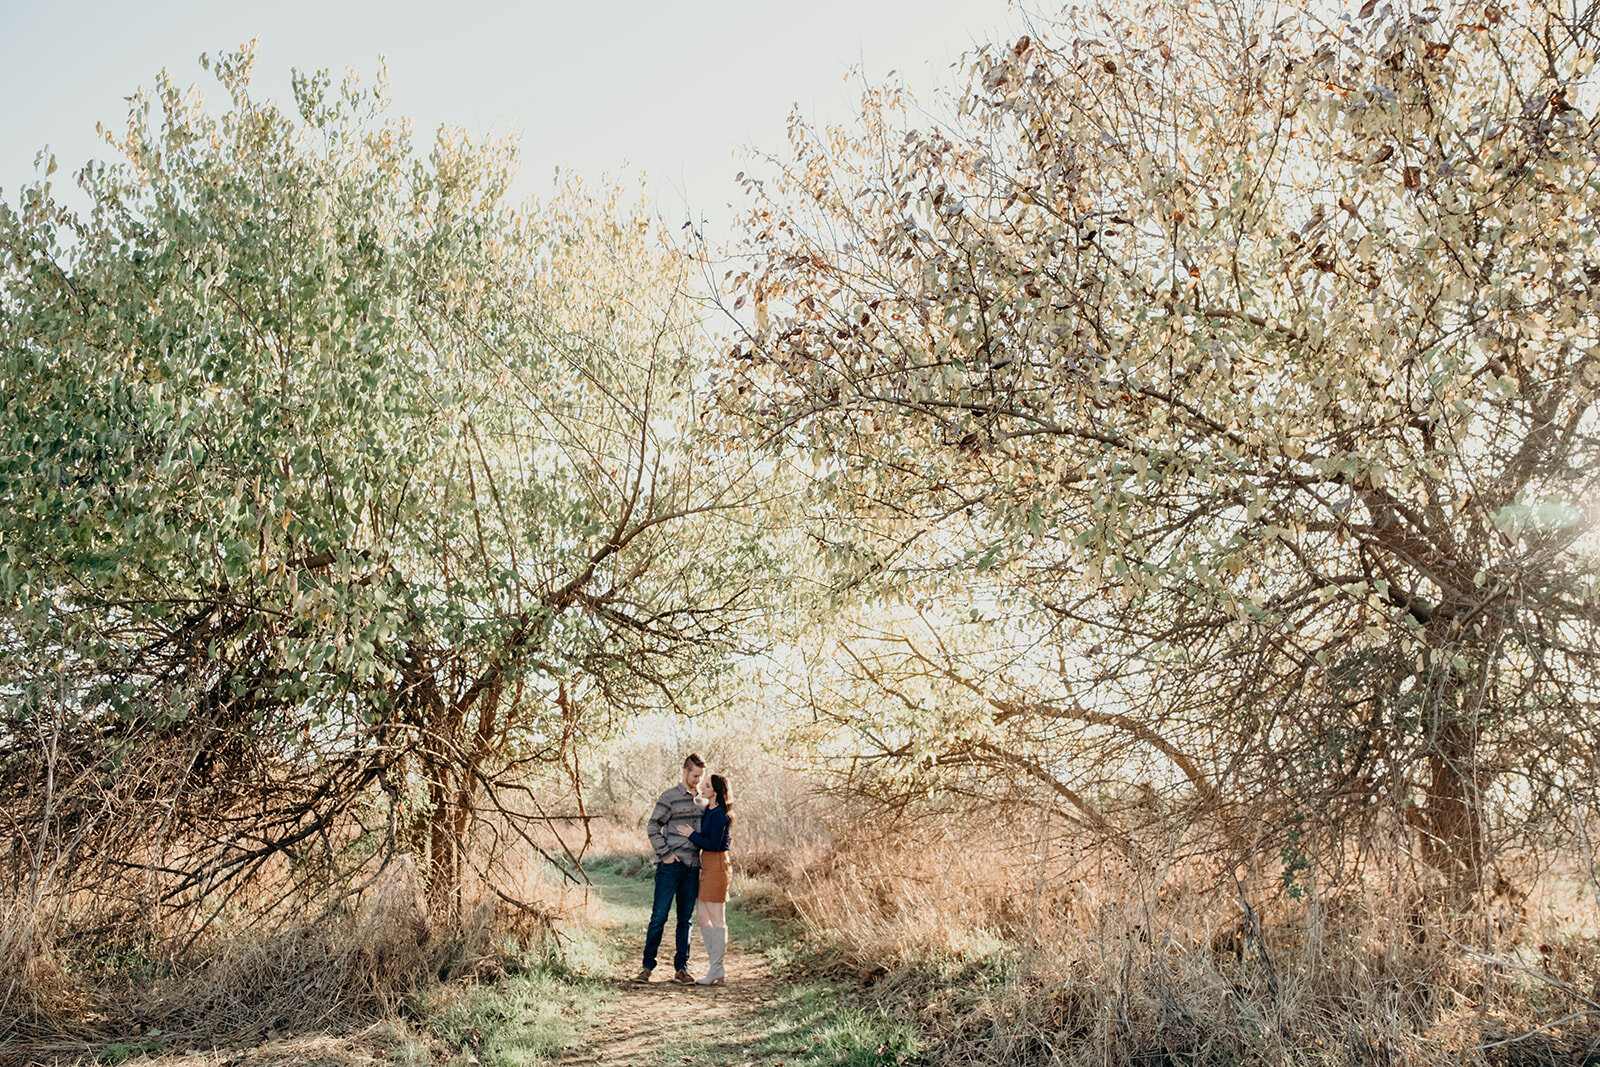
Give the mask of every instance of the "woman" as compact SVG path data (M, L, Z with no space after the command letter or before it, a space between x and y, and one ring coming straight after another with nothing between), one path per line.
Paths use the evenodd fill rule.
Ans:
M727 946L725 911L731 872L728 860L732 814L727 781L722 775L712 774L701 782L700 791L707 803L698 831L688 832L689 839L701 852L701 870L698 899L697 918L708 961L708 971L696 984L711 986L724 985L724 958ZM693 829L682 823L685 831Z

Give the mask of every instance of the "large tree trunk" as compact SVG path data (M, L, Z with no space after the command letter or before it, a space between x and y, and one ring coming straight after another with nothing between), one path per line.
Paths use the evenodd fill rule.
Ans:
M401 701L405 707L404 721L416 731L407 741L415 746L407 760L415 760L407 776L427 786L427 806L411 812L403 830L404 846L410 851L425 880L426 897L433 920L452 921L460 917L460 840L455 815L462 796L463 781L456 758L462 715L459 704L445 698L428 657L420 655L405 662Z
M447 767L437 766L435 778L430 785L429 840L429 905L434 919L453 922L461 918L461 899L459 841L455 831L454 804L456 793Z
M462 916L466 859L465 852L482 791L478 776L495 745L501 707L504 671L497 664L452 705L440 699L429 704L432 714L425 748L428 752L425 775L429 786L429 809L427 814L428 872L428 900L435 920L458 921Z
M1486 859L1482 817L1482 774L1477 761L1476 731L1459 706L1453 686L1443 693L1433 721L1438 725L1428 752L1427 802L1421 820L1423 859L1444 878L1444 904L1453 911L1462 912L1476 907Z

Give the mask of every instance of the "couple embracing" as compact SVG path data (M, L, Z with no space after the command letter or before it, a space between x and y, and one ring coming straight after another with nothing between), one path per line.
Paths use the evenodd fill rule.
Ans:
M675 904L677 915L673 980L681 984L723 985L727 934L725 912L730 876L728 857L731 821L728 784L723 775L705 775L705 762L695 753L685 757L682 782L660 795L647 825L648 836L657 858L653 905L645 942L642 968L635 981L648 982L654 969L669 912ZM687 969L690 946L690 924L699 903L699 926L708 961L707 974L697 981Z

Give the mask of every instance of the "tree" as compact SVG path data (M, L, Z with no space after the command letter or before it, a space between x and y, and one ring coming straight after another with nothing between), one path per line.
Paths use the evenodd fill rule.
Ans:
M400 852L415 855L438 917L455 915L464 882L485 878L495 842L522 840L547 815L583 814L576 742L645 707L684 706L735 646L761 550L753 531L735 519L750 491L737 457L695 448L699 325L676 257L647 213L612 187L594 195L569 182L546 205L509 203L514 150L445 130L425 158L378 88L297 74L292 114L251 95L249 49L207 63L231 100L218 114L165 78L133 103L117 166L91 163L80 176L93 208L76 216L41 181L0 214L0 589L0 676L8 691L0 737L0 806L22 847L7 854L19 899L94 885L139 912L161 903L211 917L257 874L290 872L291 908L340 897ZM528 784L539 767L566 768L575 793L549 808Z
M1330 835L1329 869L1377 832L1414 833L1454 907L1471 903L1495 847L1517 835L1580 830L1564 797L1595 794L1596 499L1600 465L1596 285L1593 13L1541 5L1458 4L1415 11L1371 4L1334 25L1152 7L1122 16L1069 11L1008 47L979 47L947 121L916 124L897 90L871 87L854 131L792 126L793 155L753 195L734 307L751 300L754 320L731 349L727 409L759 423L775 447L816 458L823 495L817 510L844 589L896 589L929 623L884 634L852 677L914 710L899 731L869 743L877 786L929 775L947 783L974 766L1044 783L1066 812L1115 840L1147 805L1107 810L1141 781L1233 842L1289 848L1312 832ZM960 621L993 627L984 639L944 640ZM967 591L959 621L949 610L952 577Z

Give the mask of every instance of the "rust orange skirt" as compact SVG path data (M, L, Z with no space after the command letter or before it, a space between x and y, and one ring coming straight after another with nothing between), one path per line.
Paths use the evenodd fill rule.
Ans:
M731 872L727 852L702 852L698 900L707 903L723 903L727 901Z

